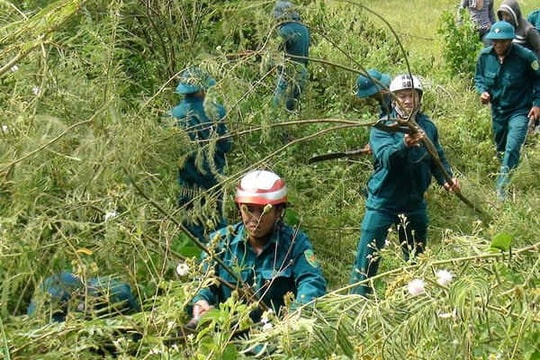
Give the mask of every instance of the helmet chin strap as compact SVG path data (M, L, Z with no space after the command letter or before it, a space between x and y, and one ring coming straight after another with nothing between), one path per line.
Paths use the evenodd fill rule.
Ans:
M402 120L407 120L411 118L415 118L416 116L420 111L421 107L421 103L420 103L416 105L414 110L410 113L403 109L399 104L399 102L395 101L393 103L393 107L398 115Z

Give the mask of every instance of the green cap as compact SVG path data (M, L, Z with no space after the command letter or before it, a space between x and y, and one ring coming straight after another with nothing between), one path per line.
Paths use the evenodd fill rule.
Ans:
M391 76L387 74L381 73L375 69L368 69L366 75L360 75L357 80L357 96L360 98L366 98L375 94L379 92L386 87L388 87L391 81Z
M492 25L490 30L488 34L486 35L486 39L493 40L509 40L514 39L515 35L514 27L509 23L505 21L498 21Z

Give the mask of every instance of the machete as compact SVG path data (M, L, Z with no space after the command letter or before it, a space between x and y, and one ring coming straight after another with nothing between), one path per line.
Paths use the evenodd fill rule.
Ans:
M331 153L320 155L315 156L309 159L308 164L322 161L342 158L345 157L350 157L358 155L367 155L371 154L371 150L368 143L364 148L353 150L348 151ZM374 127L387 132L392 132L411 133L411 129L407 125L402 125L396 121L390 124L386 123L382 120L380 120L371 125Z
M365 148L353 150L341 152L329 153L315 156L309 159L308 163L310 164L321 161L341 158L346 157L351 157L351 156L368 154L372 153L369 147L363 147Z

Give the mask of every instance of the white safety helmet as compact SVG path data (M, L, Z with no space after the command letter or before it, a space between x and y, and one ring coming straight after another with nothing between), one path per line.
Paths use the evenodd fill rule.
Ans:
M287 188L285 182L276 174L270 171L264 170L255 170L248 173L242 178L237 186L235 196L235 202L239 204L248 204L265 205L269 204L274 205L287 203Z
M421 82L419 78L413 75L406 74L402 74L395 77L390 84L389 88L391 92L395 92L400 90L409 89L414 89L418 91L421 97L423 93L423 87Z
M413 89L417 91L419 98L418 104L415 104L415 108L413 109L412 113L418 112L421 106L421 101L423 93L423 87L421 82L419 78L413 75L406 74L402 74L395 77L390 84L389 89L394 94L401 90ZM399 102L395 98L392 103L395 110L401 118L408 118L411 114L411 112L403 109Z

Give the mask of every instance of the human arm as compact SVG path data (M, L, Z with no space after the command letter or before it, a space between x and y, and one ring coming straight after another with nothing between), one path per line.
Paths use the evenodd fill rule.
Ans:
M531 75L533 79L533 83L532 87L533 95L532 103L533 107L529 113L529 119L532 115L536 115L536 119L540 119L540 114L538 114L538 109L534 109L540 107L540 60L535 58L531 57L530 62L530 67Z
M296 301L297 304L304 304L309 302L316 298L326 294L327 284L319 264L316 260L311 243L305 234L301 233L297 233L293 253L293 273L297 290Z
M438 130L435 125L427 116L422 114L418 121L420 123L426 134L427 141L425 143L427 149L431 156L430 172L437 181L439 185L443 186L446 190L459 190L459 185L453 176L451 168L439 140Z
M389 169L403 161L407 153L409 147L406 145L414 143L407 141L403 133L395 132L397 133L388 132L381 129L372 128L370 132L370 140L369 144L376 161L384 168Z
M484 58L481 53L478 59L476 65L474 78L475 86L477 92L480 96L480 102L485 105L491 101L491 96L489 92L489 89L485 81L484 72Z

